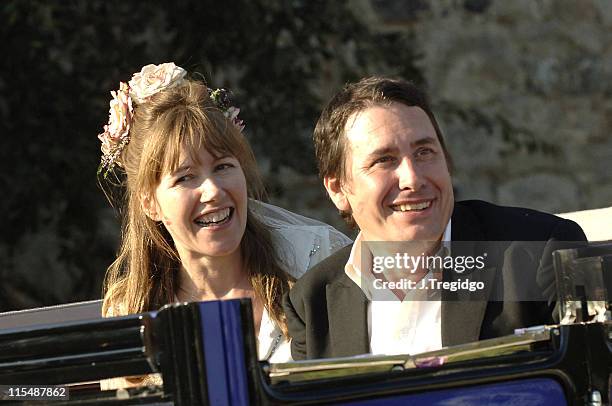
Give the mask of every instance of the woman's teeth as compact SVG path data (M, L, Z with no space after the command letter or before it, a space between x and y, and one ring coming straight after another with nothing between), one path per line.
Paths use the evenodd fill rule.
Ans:
M410 204L404 204L393 206L393 210L398 211L406 212L407 211L418 211L423 210L429 207L431 203L431 201L426 201L426 202Z
M226 208L221 210L201 216L195 221L198 225L202 226L206 226L214 224L219 224L224 222L229 219L231 212L231 208Z

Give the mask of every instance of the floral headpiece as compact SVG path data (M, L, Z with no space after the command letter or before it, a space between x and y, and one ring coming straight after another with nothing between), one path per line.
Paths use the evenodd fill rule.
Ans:
M130 140L130 129L134 114L133 109L133 100L138 104L144 103L152 96L160 91L170 89L182 84L187 73L183 68L177 66L173 63L165 63L158 65L149 64L143 67L140 72L134 74L128 83L120 82L119 91L111 91L112 98L110 102L109 119L108 124L104 126L104 132L98 135L101 142L102 159L97 173L104 172L104 178L117 165L122 166L118 159L123 150ZM208 89L211 99L224 114L230 120L242 131L244 124L238 117L239 109L230 104L231 93L225 89Z
M240 109L236 107L231 105L231 100L232 96L231 91L223 88L215 89L215 90L208 88L210 97L215 104L234 125L241 131L243 130L245 126L243 120L239 119L238 116Z

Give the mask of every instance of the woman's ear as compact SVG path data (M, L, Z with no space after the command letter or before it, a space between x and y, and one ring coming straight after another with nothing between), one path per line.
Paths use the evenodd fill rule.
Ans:
M341 181L338 177L324 177L323 182L328 194L335 205L341 212L351 212L351 207Z
M152 220L158 222L156 221L161 221L161 216L159 212L158 204L154 197L146 195L141 195L141 205L142 209L146 215L148 217Z

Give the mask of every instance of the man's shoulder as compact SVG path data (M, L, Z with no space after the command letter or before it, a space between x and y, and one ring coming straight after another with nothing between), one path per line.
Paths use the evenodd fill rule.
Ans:
M527 223L537 222L542 223L554 223L564 220L552 214L532 209L521 207L503 206L480 200L465 200L456 203L458 207L467 208L478 217L484 221L491 220L502 222L515 222L517 221Z
M299 279L297 281L292 289L297 289L297 290L321 287L345 277L345 266L349 258L353 244L350 244L326 258L309 270Z
M560 227L564 229L568 237L579 237L582 232L581 228L573 221L567 220L552 214L532 209L520 207L502 206L479 200L457 201L455 209L459 216L470 218L469 222L478 224L487 239L510 240L539 240L547 238L553 231Z

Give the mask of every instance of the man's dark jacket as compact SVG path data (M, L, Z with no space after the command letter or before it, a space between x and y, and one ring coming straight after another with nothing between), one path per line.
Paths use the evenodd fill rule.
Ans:
M475 200L456 202L452 216L451 237L451 255L479 255L484 251L488 252L485 269L469 274L471 281L484 281L485 289L475 294L464 290L454 293L443 292L441 315L442 345L448 346L510 334L517 328L553 323L553 302L556 296L555 279L552 265L552 250L574 245L568 242L587 241L583 231L576 223L551 215L528 209L497 206L486 202ZM288 321L289 332L292 338L291 349L294 360L348 356L369 353L369 343L367 320L367 299L360 288L346 275L344 269L352 247L351 245L337 252L317 265L298 280L284 300L284 307ZM445 281L469 275L446 272L443 277Z

